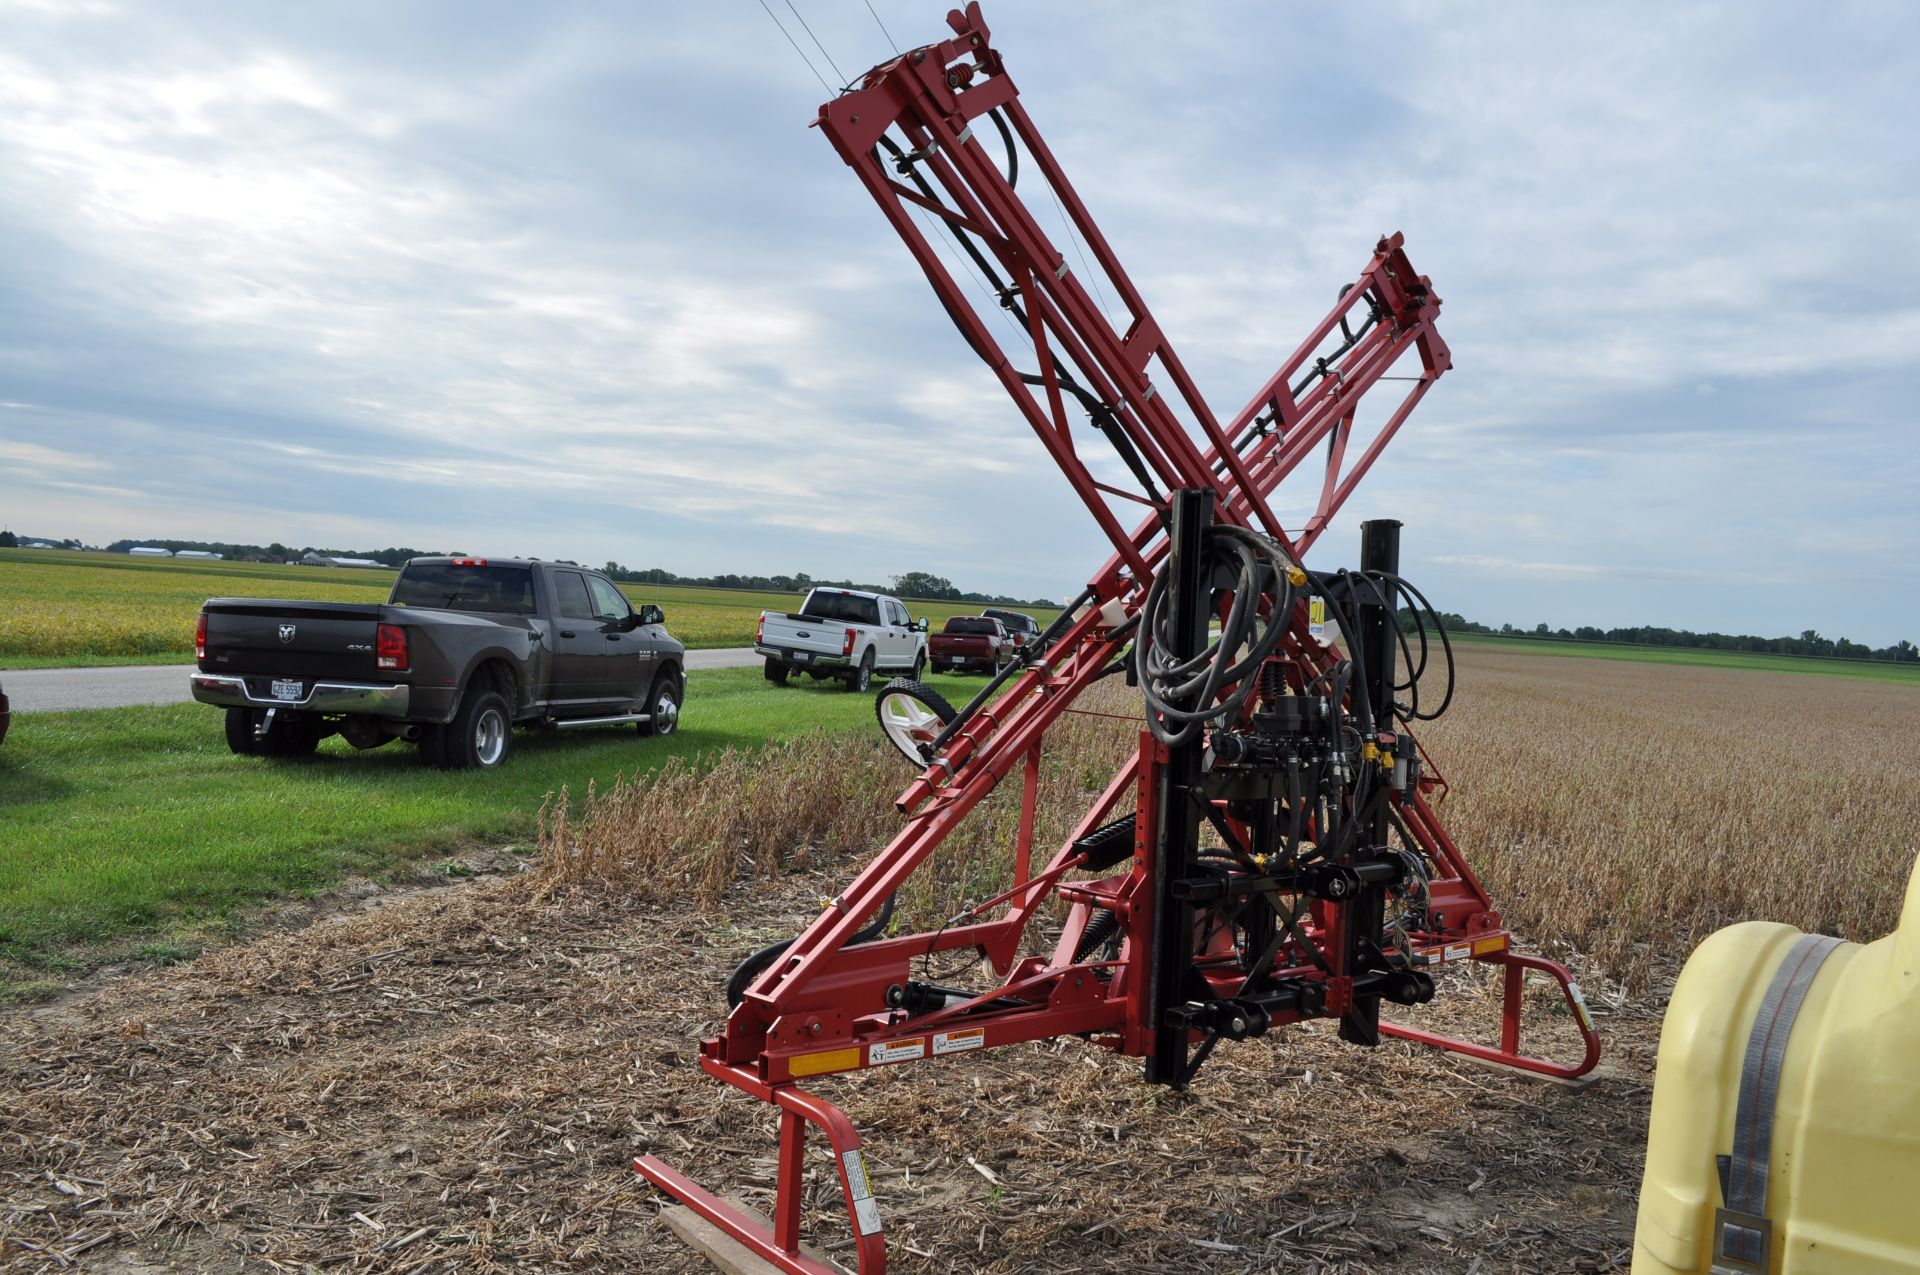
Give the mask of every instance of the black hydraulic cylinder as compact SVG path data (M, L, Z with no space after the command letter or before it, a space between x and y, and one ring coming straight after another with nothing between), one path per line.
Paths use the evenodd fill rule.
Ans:
M1203 732L1195 731L1190 742L1170 748L1157 793L1157 827L1154 831L1153 917L1149 1011L1155 1039L1144 1070L1147 1082L1184 1087L1189 1053L1187 1028L1172 1025L1169 1014L1186 1003L1193 978L1193 905L1176 893L1175 884L1197 873L1201 812L1198 803L1204 748ZM1206 489L1180 489L1171 494L1169 617L1170 656L1183 661L1201 653L1207 645L1211 589L1205 568L1207 531L1213 516L1214 493Z
M1362 588L1355 600L1359 633L1353 638L1365 674L1375 734L1395 731L1393 712L1397 640L1396 589L1381 576L1398 576L1401 522L1382 519L1362 523L1360 572L1378 582L1378 590ZM1364 881L1347 904L1341 970L1360 976L1377 948L1384 921L1387 886L1379 881ZM1379 993L1365 994L1357 986L1354 1002L1342 1018L1339 1035L1346 1041L1366 1045L1379 1044ZM1389 832L1388 806L1381 800L1368 832L1367 846L1386 846ZM1378 775L1368 778L1365 787L1382 782Z

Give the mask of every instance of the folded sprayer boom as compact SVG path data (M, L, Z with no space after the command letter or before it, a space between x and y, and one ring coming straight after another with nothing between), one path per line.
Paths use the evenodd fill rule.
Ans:
M1589 1071L1600 1049L1576 987L1558 965L1516 953L1492 903L1434 813L1445 787L1411 732L1431 715L1396 672L1400 635L1399 523L1365 523L1359 571L1310 572L1302 558L1451 359L1434 326L1441 302L1390 234L1307 337L1234 418L1217 421L1021 104L976 4L948 15L952 37L886 61L821 109L816 122L899 234L969 345L991 369L1111 543L1114 552L1048 633L959 713L901 744L924 769L898 800L905 827L802 934L743 965L725 1030L702 1047L705 1070L782 1110L778 1197L770 1229L651 1156L636 1168L784 1271L832 1270L799 1250L802 1153L809 1124L832 1145L862 1273L885 1270L885 1236L851 1124L798 1081L1073 1033L1145 1061L1148 1081L1185 1088L1214 1047L1310 1017L1338 1018L1343 1038L1366 1045L1389 1033L1558 1077ZM1034 846L1040 770L1048 730L1097 679L1123 673L1141 686L1148 709L1138 747L1058 848ZM1009 888L929 933L885 934L896 892L998 783L1018 773L1023 800ZM1502 965L1506 997L1500 1045L1470 1044L1380 1020L1381 1002L1413 1005L1433 996L1433 968L1458 959ZM1557 981L1581 1024L1586 1056L1570 1067L1520 1053L1520 984L1527 969ZM969 949L995 971L992 987L952 987L914 978L914 961ZM1356 456L1347 448L1363 398L1400 391ZM1056 900L1067 916L1047 955L1025 943L1030 922L1052 923ZM1298 471L1288 508L1307 510L1289 530L1276 514L1277 492ZM1033 209L1056 203L1067 245L1049 239ZM1321 640L1319 620L1334 621L1347 650ZM1141 506L1131 530L1114 509Z

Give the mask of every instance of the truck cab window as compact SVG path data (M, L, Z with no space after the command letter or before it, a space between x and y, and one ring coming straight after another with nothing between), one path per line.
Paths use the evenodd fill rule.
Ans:
M587 577L587 583L591 591L596 618L607 621L621 621L631 614L631 606L615 586L598 577Z
M597 618L584 576L576 572L561 571L554 574L559 614L562 618L588 620Z

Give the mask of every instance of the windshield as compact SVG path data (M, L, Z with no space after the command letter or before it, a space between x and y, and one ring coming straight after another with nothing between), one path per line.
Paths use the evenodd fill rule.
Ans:
M877 624L879 620L878 600L874 598L856 596L844 593L815 590L808 595L799 614L812 618L866 624Z
M523 566L469 565L450 562L409 563L396 582L389 601L391 605L530 616L534 611L531 568Z
M955 617L948 620L944 630L945 634L980 635L993 635L995 628L995 621L988 619Z

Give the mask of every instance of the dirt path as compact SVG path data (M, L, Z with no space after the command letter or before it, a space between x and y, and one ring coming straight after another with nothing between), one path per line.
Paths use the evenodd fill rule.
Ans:
M730 909L766 922L749 930L683 906L581 894L540 902L526 877L470 882L253 940L174 969L135 975L0 1020L0 1267L10 1270L160 1271L707 1271L656 1219L661 1200L626 1168L633 1154L648 1150L765 1208L771 1197L774 1144L768 1110L705 1079L692 1064L698 1040L717 1025L718 987L739 955L807 921L826 878L741 888ZM1040 1271L1586 1272L1626 1268L1658 1010L1613 1011L1597 1006L1610 1051L1598 1082L1576 1091L1497 1073L1401 1044L1355 1051L1315 1025L1223 1051L1185 1097L1139 1084L1137 1063L1071 1039L821 1085L863 1128L898 1271ZM823 1155L817 1158L813 1216L829 1250L845 1229ZM1428 1010L1490 1026L1492 1001L1469 986ZM1536 1016L1549 1038L1567 1031L1544 1011Z

